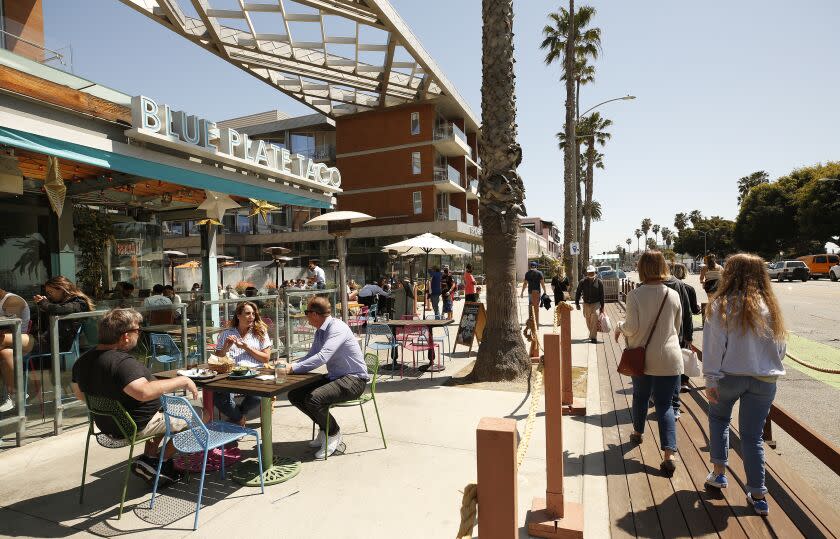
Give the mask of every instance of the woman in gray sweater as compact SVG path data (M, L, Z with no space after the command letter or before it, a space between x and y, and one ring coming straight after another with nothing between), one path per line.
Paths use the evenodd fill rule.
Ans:
M622 333L625 337L627 348L643 347L651 336L646 348L644 376L633 376L633 392L632 415L634 430L630 440L640 444L645 427L649 397L653 395L660 437L660 444L664 454L662 469L673 473L676 464L675 455L677 451L675 417L672 401L683 370L682 354L680 346L680 335L682 311L680 297L674 290L662 284L669 276L667 264L660 251L647 251L638 260L638 273L643 285L628 293L626 303L626 319L618 324L615 333L616 341Z
M706 479L706 485L719 488L727 487L726 469L729 443L729 428L733 406L739 401L739 427L744 465L747 478L747 499L759 515L768 515L769 509L765 496L766 492L762 434L764 425L775 396L777 378L786 373L782 362L786 349L786 334L780 308L771 286L764 260L755 255L739 254L728 259L721 277L717 293L707 307L706 322L703 334L703 370L706 381L706 393L709 401L710 447L711 461L714 467Z

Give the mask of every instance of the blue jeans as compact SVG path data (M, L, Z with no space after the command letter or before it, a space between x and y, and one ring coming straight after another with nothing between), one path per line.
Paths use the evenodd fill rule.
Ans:
M440 315L440 306L439 304L441 296L441 292L430 292L430 298L431 304L435 315L438 316Z
M739 428L743 461L747 479L746 489L750 494L761 496L767 492L765 481L764 451L762 435L765 422L776 393L776 384L759 380L750 376L725 375L718 383L719 400L717 404L710 404L709 413L711 463L724 465L728 464L729 428L733 406L739 400Z
M218 392L214 392L213 397L215 407L232 422L237 423L252 410L258 407L260 403L260 398L253 396L244 396L242 403L236 406L233 393Z
M675 419L672 403L675 387L679 387L680 375L668 376L657 376L645 375L632 378L633 384L632 418L635 431L643 434L648 410L648 402L652 393L658 422L661 450L677 451Z

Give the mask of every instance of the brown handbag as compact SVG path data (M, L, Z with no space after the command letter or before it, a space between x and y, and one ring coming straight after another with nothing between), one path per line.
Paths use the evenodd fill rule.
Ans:
M666 287L665 294L656 317L652 325L647 339L644 346L633 348L625 348L622 354L618 368L618 372L623 375L630 376L640 376L644 375L646 349L651 339L662 310L667 299L668 291Z

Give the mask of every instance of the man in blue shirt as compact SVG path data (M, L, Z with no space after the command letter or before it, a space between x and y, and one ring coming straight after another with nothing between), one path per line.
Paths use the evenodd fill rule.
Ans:
M286 368L289 374L299 374L308 372L326 364L327 374L314 382L291 391L288 395L289 401L319 425L320 431L317 437L309 444L313 447L321 447L314 456L319 459L327 458L339 447L342 437L337 421L328 411L328 405L359 398L364 390L369 377L361 348L349 326L344 322L331 316L331 303L324 297L312 297L304 311L309 324L316 328L314 340L309 353L300 360ZM328 416L330 429L326 433Z
M441 285L443 276L438 266L434 266L429 272L428 288L430 301L435 315L439 317L440 314L439 309L439 303L442 291Z

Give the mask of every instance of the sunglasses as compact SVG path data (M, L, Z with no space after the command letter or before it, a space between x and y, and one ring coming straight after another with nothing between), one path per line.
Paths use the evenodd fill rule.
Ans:
M316 310L311 310L307 309L303 311L305 315L314 314L322 315L325 314Z
M140 332L140 328L133 328L128 330L127 329L126 333L138 332L138 333Z

